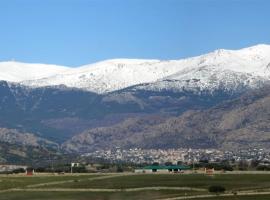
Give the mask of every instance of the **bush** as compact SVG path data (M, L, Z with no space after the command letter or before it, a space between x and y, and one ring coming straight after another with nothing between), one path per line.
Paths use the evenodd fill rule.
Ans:
M217 185L212 185L214 186L210 186L208 189L209 192L214 193L221 193L225 192L226 188L225 190L225 187Z
M11 172L17 174L20 173L25 173L25 169L21 168L17 169L16 169Z
M41 172L45 172L47 170L43 167L38 167L38 169L37 167L35 171L40 173Z
M72 172L75 173L86 173L87 171L85 167L83 166L79 166L81 167L72 167Z
M270 171L270 166L268 166L260 165L256 167L256 170L261 171Z
M118 173L123 172L124 172L123 168L121 166L117 166L116 172L120 172Z

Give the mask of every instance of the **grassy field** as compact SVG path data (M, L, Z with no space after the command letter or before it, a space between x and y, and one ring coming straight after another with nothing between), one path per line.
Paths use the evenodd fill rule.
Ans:
M174 197L185 198L192 197L198 200L211 200L218 199L207 191L208 187L212 185L220 185L226 188L225 194L230 196L226 197L221 194L218 198L220 200L270 200L270 174L245 174L240 175L226 174L222 174L211 176L196 174L123 174L105 174L77 175L35 176L31 177L19 176L0 176L0 200L11 200L15 199L40 200L46 199L55 200L122 200L131 200L135 199L150 200L156 199L169 200ZM233 196L231 191L237 191L237 195ZM199 195L208 195L203 198ZM263 195L257 192L265 192Z
M3 200L15 200L22 199L27 199L51 200L75 200L73 199L80 200L119 200L123 199L128 200L138 200L142 199L153 200L161 198L164 198L175 197L183 194L176 191L172 191L166 190L168 191L155 191L133 192L106 192L108 193L102 192L104 193L98 192L25 192L23 193L19 192L11 193L7 193L1 194L0 199Z
M96 177L101 175L95 175L75 176L32 176L34 177L26 176L15 176L10 175L6 176L0 176L0 191L3 190L13 188L21 187L25 187L29 185L44 183L46 183L62 181L75 180L73 181L79 180Z
M0 195L0 200L16 200L20 199L20 200L24 199L29 200L123 200L150 200L163 199L172 197L184 196L181 193L173 191L158 191L136 192L123 192L105 193L87 192L81 193L83 192L49 192L51 193L45 192L28 192L20 193L22 192L5 193ZM219 197L215 196L210 198L195 198L198 200L256 200L270 200L270 195L255 195L251 196Z
M62 184L50 186L45 186L49 188L51 187L72 188L121 188L148 187L168 186L169 187L188 187L203 188L207 188L212 185L220 185L224 186L228 190L235 189L239 190L243 189L266 188L270 188L270 175L259 174L257 175L219 175L211 176L201 175L197 175L189 174L191 175L175 174L162 174L158 175L154 174L146 174L142 175L128 176L113 177L109 179L95 180L96 181L86 180L81 180L81 181Z

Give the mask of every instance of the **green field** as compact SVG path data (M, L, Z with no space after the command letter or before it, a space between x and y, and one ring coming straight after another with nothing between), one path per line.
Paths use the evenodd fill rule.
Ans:
M180 193L176 193L172 191L150 191L146 192L138 192L140 193L128 192L124 193L124 192L118 193L120 192L110 193L103 193L87 192L83 193L79 192L49 192L51 193L45 192L25 192L23 193L19 192L7 193L1 194L0 199L3 200L16 200L20 199L33 200L123 200L142 200L146 199L149 200L153 200L173 197L184 196ZM252 195L254 196L249 196L223 197L219 196L217 200L270 200L270 195ZM196 200L216 200L217 197L215 196L211 198L196 198Z
M27 199L57 200L75 200L73 199L80 200L93 200L97 199L102 200L117 200L121 199L130 200L136 200L145 199L154 200L160 198L175 197L180 195L182 194L176 191L145 191L143 192L116 192L110 193L112 192L104 193L106 192L101 193L93 192L30 192L18 193L20 192L12 193L7 193L1 194L0 199L3 200L15 200L22 199Z
M29 185L44 183L46 183L62 181L75 180L73 181L80 180L83 178L85 179L99 176L101 175L95 175L75 176L32 176L34 177L26 176L15 176L9 175L7 176L0 176L0 191L3 190L13 188L21 187L25 187Z
M168 200L176 197L189 199L187 198L191 197L198 200L212 200L217 199L216 194L212 194L207 191L208 187L212 185L219 185L226 188L226 192L219 195L218 200L270 200L270 174L255 174L235 175L223 174L211 176L196 174L130 174L120 173L118 174L105 174L75 175L35 176L31 177L19 176L0 176L0 200L11 200L15 199L40 200L48 199L53 200L110 200L131 200L135 199L150 200L159 199ZM235 196L232 192L237 193ZM225 195L231 195L226 197Z
M123 188L146 187L170 186L175 187L186 187L207 188L212 185L222 185L226 187L227 190L236 189L238 190L252 188L250 189L259 188L270 188L270 175L259 174L257 175L217 175L213 176L199 175L168 174L158 174L160 175L152 174L142 174L144 175L123 176L117 177L113 177L109 179L104 179L93 181L86 180L82 180L78 182L74 182L56 185L50 186L45 186L49 188L51 187L72 188Z

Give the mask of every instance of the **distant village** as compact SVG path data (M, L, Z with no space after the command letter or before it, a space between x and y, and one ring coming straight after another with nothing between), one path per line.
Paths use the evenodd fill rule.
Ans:
M57 165L52 163L48 166L40 166L35 168L35 169L30 166L9 164L5 163L0 165L0 173L9 172L16 173L25 172L31 175L34 171L39 172L56 172L60 173L63 172L67 173L96 172L116 172L129 171L131 172L137 169L142 169L142 167L148 166L153 170L151 166L156 166L153 168L164 168L164 166L168 166L172 170L180 170L177 167L187 166L191 169L211 169L227 171L240 170L251 170L270 171L270 151L265 149L259 149L257 148L245 150L240 150L236 152L228 151L223 151L215 149L169 149L165 150L161 149L141 149L139 148L127 149L116 148L112 150L101 150L89 153L86 153L77 157L77 159L70 163L61 163Z
M90 153L83 154L84 157L88 157L99 158L104 159L110 162L124 162L140 164L147 163L158 163L163 164L169 162L173 164L182 163L192 164L193 163L205 162L212 163L225 161L234 162L239 162L243 161L247 162L256 161L266 165L270 162L270 151L263 149L256 149L240 150L236 152L228 151L222 151L214 149L169 149L165 150L161 149L139 149L141 148L127 149L116 148L113 150L101 150Z

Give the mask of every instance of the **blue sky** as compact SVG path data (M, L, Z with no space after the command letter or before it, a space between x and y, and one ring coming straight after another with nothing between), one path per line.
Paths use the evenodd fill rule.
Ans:
M219 48L236 49L262 43L270 44L270 0L265 0L0 0L0 61L13 60L27 62L49 63L70 66L78 66L106 59L119 58L177 59L202 54Z

